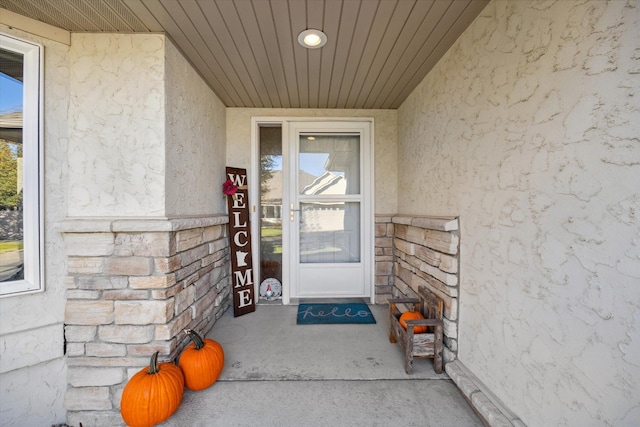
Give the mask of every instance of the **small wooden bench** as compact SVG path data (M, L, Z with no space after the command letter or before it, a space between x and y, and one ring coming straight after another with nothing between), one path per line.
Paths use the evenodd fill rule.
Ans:
M391 343L399 343L405 353L405 370L407 374L412 374L414 357L434 359L434 371L439 374L443 372L443 357L442 353L443 335L443 300L425 288L419 288L419 298L401 298L389 299L390 317L390 334L389 338ZM398 304L403 304L408 307L412 306L414 311L419 311L426 319L407 320L407 330L400 324L399 320L401 313ZM415 334L414 327L423 325L429 327L427 333Z

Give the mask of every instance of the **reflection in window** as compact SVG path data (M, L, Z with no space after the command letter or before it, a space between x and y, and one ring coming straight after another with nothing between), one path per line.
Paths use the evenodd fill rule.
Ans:
M261 237L260 242L261 282L268 278L275 278L282 283L282 199L283 195L282 184L282 127L260 127L260 175L261 181L260 202L261 214L260 231Z
M40 173L39 152L40 122L39 115L41 46L0 34L0 296L40 290L41 286L40 201Z
M360 193L360 135L300 135L300 142L299 167L301 175L299 182L299 190L301 195L317 195L322 194L329 195L351 195Z
M360 134L300 134L299 147L299 162L300 176L298 188L301 198L306 201L300 204L299 253L300 263L360 263L360 203L355 201L336 201L334 197L357 196L360 192ZM323 201L311 201L315 197L320 197Z
M2 99L0 103L0 281L12 281L24 279L22 184L22 169L23 159L22 136L22 125L23 55L0 48L0 95Z
M355 263L360 262L360 203L343 202L339 203L301 203L300 235L300 263Z

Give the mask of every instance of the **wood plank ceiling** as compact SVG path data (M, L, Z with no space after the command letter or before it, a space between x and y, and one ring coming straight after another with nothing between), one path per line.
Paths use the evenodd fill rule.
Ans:
M400 105L490 0L0 0L0 7L72 32L138 33L157 32L166 33L227 107L396 109ZM327 33L328 43L320 49L305 49L296 42L298 34L308 28L319 29Z

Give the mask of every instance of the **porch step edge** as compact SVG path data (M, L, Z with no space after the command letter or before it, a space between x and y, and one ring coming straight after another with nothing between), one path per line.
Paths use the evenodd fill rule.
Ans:
M496 427L525 427L527 426L500 401L462 362L456 360L446 364L445 369L446 372L456 385L470 405L487 426Z

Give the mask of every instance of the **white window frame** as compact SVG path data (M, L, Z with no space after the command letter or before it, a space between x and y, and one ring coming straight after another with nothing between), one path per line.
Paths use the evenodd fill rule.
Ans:
M20 295L44 291L43 222L43 187L42 154L43 146L42 142L43 80L44 49L42 45L18 38L4 33L0 33L0 47L23 55L24 64L23 83L23 229L24 255L24 280L0 282L0 297Z

